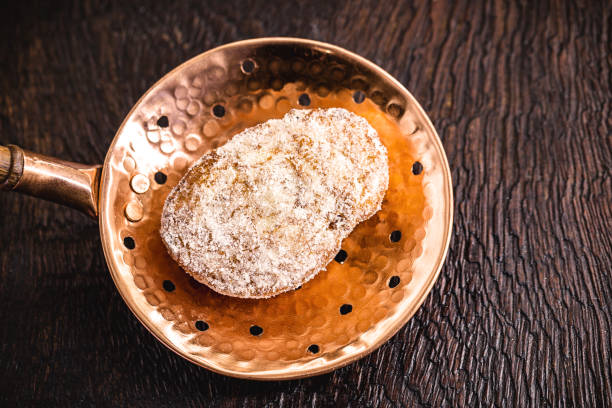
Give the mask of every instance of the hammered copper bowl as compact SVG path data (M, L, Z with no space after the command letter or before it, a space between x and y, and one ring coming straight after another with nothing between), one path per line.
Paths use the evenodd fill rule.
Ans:
M188 360L221 374L252 379L288 379L316 375L341 367L373 351L402 327L420 306L436 280L447 251L452 225L452 197L450 173L442 145L428 117L406 89L378 66L339 47L306 39L270 38L235 42L209 51L186 62L162 78L137 102L119 129L111 145L103 166L82 166L31 153L14 146L0 147L0 178L5 187L70 205L99 218L104 254L116 286L135 316L166 346ZM300 289L270 299L252 300L222 296L193 280L174 263L165 250L158 232L164 199L195 159L225 142L240 130L271 118L280 118L291 108L333 107L343 107L365 117L378 132L389 152L390 184L380 213L359 225L345 241L336 260Z

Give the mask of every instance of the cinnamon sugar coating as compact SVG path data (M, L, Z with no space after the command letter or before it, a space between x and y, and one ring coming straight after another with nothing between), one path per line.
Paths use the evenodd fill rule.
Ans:
M312 278L331 261L340 248L341 243L359 223L370 217L379 210L388 185L387 153L376 132L365 119L341 108L309 110L292 110L281 119L272 120L244 130L227 143L197 160L183 178L167 197L161 219L161 237L171 256L195 279L226 295L247 298L266 298L296 288Z

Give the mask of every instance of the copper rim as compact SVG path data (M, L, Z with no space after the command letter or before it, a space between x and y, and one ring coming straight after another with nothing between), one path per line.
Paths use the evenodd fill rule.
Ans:
M231 43L206 52L177 67L152 86L133 107L116 134L105 159L100 185L99 217L101 238L106 259L116 286L132 312L152 334L170 349L193 363L222 374L243 378L270 380L302 378L328 372L353 362L376 349L400 329L420 307L437 279L448 249L452 229L453 205L451 176L445 153L433 125L418 103L404 87L381 68L356 54L326 43L294 38L266 38ZM295 97L302 92L310 93L313 106L345 106L375 122L384 129L397 129L398 137L392 144L406 150L401 159L410 156L423 162L426 171L414 177L397 167L398 188L389 194L389 209L374 221L363 223L345 245L356 248L366 242L371 234L386 234L394 222L402 226L406 238L396 246L380 241L363 250L370 258L345 265L332 265L313 280L313 286L277 298L271 303L240 302L211 292L188 280L159 252L155 235L157 207L193 159L226 140L235 132L264 118L278 116L291 106L300 107ZM358 308L353 321L329 322L331 314L342 299L354 299ZM243 329L253 319L244 314L250 312L271 324L262 336L250 336ZM306 332L286 338L275 323L289 307L286 320L278 324ZM321 339L314 353L303 348L300 338ZM351 95L362 88L367 103L351 105ZM387 288L389 276L402 277L396 293ZM411 207L400 200L417 194L420 207ZM230 113L224 118L215 116L215 105L221 105ZM326 298L330 285L338 293L335 299ZM136 245L135 250L125 249L126 238ZM336 277L356 277L354 281L335 281ZM159 170L167 180L156 182ZM199 324L199 315L207 319L206 326ZM341 327L347 332L336 333L334 327ZM286 55L295 55L295 59L288 61ZM377 261L381 270L372 270ZM169 292L165 280L172 281ZM300 321L309 327L297 327ZM367 298L369 303L357 303Z

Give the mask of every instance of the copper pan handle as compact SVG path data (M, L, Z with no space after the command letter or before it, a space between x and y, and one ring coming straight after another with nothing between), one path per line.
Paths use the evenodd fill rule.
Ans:
M85 165L61 160L31 152L14 145L0 146L0 189L16 191L75 208L95 218L98 214L98 190L101 171L101 165Z

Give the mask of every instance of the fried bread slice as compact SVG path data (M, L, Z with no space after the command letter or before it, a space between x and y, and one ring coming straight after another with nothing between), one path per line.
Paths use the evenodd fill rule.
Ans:
M387 153L376 132L364 118L340 108L306 110L292 110L281 119L274 119L244 130L224 145L198 159L168 196L163 209L160 234L171 256L195 279L222 294L245 298L266 298L294 289L311 279L331 261L339 250L342 242L358 224L379 211L388 183L388 164Z

